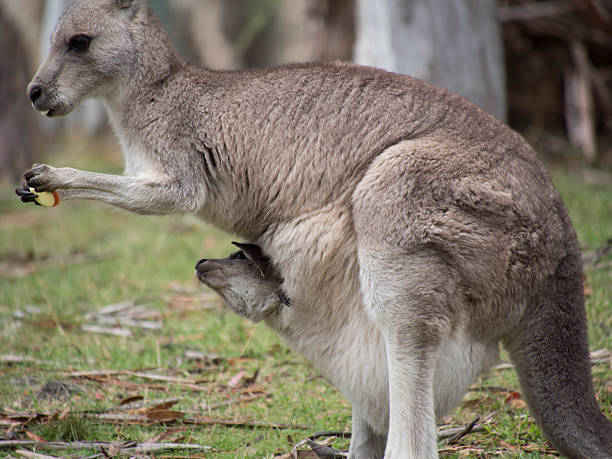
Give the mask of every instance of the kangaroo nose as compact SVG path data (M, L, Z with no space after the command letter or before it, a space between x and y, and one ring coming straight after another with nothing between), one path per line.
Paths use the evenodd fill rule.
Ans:
M33 104L39 99L42 94L42 90L41 86L37 85L35 85L30 88L29 93L30 100L31 100Z

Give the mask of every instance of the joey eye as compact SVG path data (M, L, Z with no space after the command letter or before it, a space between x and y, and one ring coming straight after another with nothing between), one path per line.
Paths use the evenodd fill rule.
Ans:
M87 51L92 40L92 37L84 34L79 34L71 37L69 44L69 49L82 52Z
M229 259L238 259L242 260L246 259L244 252L240 251L239 251L230 255Z

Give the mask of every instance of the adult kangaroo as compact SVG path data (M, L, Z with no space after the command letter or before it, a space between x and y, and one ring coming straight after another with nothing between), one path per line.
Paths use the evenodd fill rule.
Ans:
M64 14L52 36L50 52L27 89L34 107L48 116L67 115L85 96L102 98L126 157L124 177L39 165L26 172L24 185L39 191L57 190L62 200L90 199L144 214L194 213L221 228L257 244L272 261L283 279L282 289L292 302L273 316L289 344L312 361L353 403L351 458L436 458L435 419L458 403L471 381L497 359L499 341L506 345L517 368L525 397L545 435L560 451L571 457L612 458L612 425L602 413L594 397L589 362L580 252L566 209L531 147L517 134L463 98L409 77L349 64L299 65L240 72L211 71L192 67L179 56L163 28L143 0L80 0ZM26 202L36 196L22 188L17 191Z

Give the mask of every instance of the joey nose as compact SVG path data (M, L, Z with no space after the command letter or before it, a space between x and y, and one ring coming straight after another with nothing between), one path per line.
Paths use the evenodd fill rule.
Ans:
M37 100L41 97L42 93L42 89L41 86L37 85L31 85L29 89L29 97L32 103L35 104Z
M208 261L207 259L202 259L198 261L195 267L196 271L197 271L201 270L199 269L202 264Z

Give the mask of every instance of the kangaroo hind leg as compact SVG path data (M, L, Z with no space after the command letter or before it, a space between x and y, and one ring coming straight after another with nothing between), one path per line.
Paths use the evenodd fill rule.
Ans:
M453 281L448 268L434 251L426 250L410 253L396 247L379 245L375 248L360 247L358 251L361 285L365 308L379 327L385 340L389 372L389 399L390 407L389 430L385 458L436 458L437 454L433 381L440 350L445 339L450 335L453 321L452 316Z

